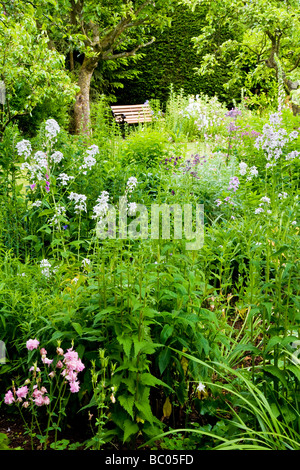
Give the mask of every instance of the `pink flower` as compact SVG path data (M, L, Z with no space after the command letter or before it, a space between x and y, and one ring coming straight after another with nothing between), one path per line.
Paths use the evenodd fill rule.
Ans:
M49 405L50 404L50 400L48 396L45 396L44 399L44 405Z
M63 355L64 353L63 349L59 347L57 347L56 351L58 355Z
M39 341L36 339L30 339L26 342L26 346L28 350L32 351L33 349L37 349L37 348L39 345Z
M19 399L26 398L26 397L28 393L28 387L26 386L24 386L17 389L16 394Z
M62 368L63 366L63 365L62 361L58 361L56 365L57 368Z
M4 400L5 404L12 404L15 400L13 394L11 390L9 390L5 395L5 396Z
M46 357L42 357L42 362L47 365L50 365L53 361L53 359L50 359Z
M85 367L81 360L78 356L78 353L75 351L73 351L73 348L71 348L66 351L68 352L64 354L64 360L63 362L65 363L68 370L72 369L77 372L81 372Z
M77 378L77 373L71 370L70 370L66 376L64 377L70 382L75 382Z
M37 406L42 406L44 403L44 398L40 393L35 399L34 401Z
M28 408L29 404L29 402L27 401L25 401L22 406L25 408Z
M47 355L47 350L46 352L45 348L41 348L40 350L40 354L43 355Z
M38 398L36 397L42 396L42 395L41 391L36 387L38 386L34 386L35 389L32 394L33 398Z
M79 382L77 381L73 381L75 382L71 382L70 385L70 391L73 393L77 393L79 391L80 387L79 386Z

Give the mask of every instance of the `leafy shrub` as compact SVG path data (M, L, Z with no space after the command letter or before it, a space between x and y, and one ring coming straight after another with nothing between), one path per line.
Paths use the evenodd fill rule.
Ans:
M164 157L164 156L168 155L169 147L169 142L166 134L162 133L161 131L155 130L150 127L145 127L140 131L131 132L124 145L124 156L123 158L124 164L130 164L135 163L142 164L146 166L157 166Z

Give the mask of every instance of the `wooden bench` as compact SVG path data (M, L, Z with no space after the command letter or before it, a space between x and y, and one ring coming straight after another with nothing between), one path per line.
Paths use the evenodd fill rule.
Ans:
M148 104L144 103L146 104L114 106L111 106L112 113L116 122L124 124L126 122L127 124L140 123L151 122L153 118L153 112Z

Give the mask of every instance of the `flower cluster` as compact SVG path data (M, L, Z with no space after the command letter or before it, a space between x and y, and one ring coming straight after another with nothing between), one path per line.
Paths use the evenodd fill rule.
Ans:
M238 177L235 176L230 179L229 184L228 190L232 190L231 189L235 192L236 192L238 188L240 183Z
M257 166L248 167L247 163L241 161L239 165L240 175L244 176L247 175L247 180L251 180L253 176L257 177L258 175L258 171L256 167Z
M63 355L64 358L62 362L60 361L56 364L58 366L63 368L61 375L68 381L70 388L70 392L74 393L78 392L80 388L78 378L78 373L82 371L85 367L78 355L78 354L75 350L74 352L73 347L69 349L63 354L62 350L58 351Z
M52 268L52 266L50 262L46 259L44 259L40 261L40 266L42 275L49 279L51 276L52 275L56 273L57 268Z
M135 188L138 182L136 177L130 177L127 182L127 184L125 194L131 194Z
M109 203L108 205L109 198L109 194L107 191L103 191L96 201L98 204L95 205L93 209L94 214L92 216L93 219L98 219L98 221L101 221L102 219L106 214L109 208Z
M80 213L81 211L85 211L86 213L86 201L87 197L85 195L72 192L69 194L68 199L76 201L75 202L75 213Z
M171 165L173 165L174 168L176 168L179 162L179 160L183 157L179 156L171 156L164 159L166 160L162 161L161 160L161 164L164 164L166 166L166 170L169 170Z
M58 370L66 385L69 384L69 391L76 394L80 388L79 386L78 373L84 370L85 366L79 357L77 352L73 350L73 346L65 352L59 345L56 351L58 356L56 361L47 357L47 351L43 348L40 349L41 361L47 368L47 375L51 380L56 376ZM7 391L4 398L4 403L10 405L14 403L21 404L25 409L32 404L39 407L50 404L50 399L46 387L41 385L41 371L36 362L29 370L32 374L25 382L22 386L16 389L13 383L12 390ZM40 343L37 339L30 339L26 343L26 347L30 352L38 348ZM52 365L52 370L49 372L50 365Z
M293 131L288 135L287 131L282 127L282 117L281 113L272 113L269 118L269 123L263 126L263 131L261 135L257 137L254 146L259 150L261 149L266 152L266 158L268 161L266 165L267 168L276 165L277 160L282 156L284 148L286 145L294 140L298 137L298 131ZM287 160L296 158L300 153L295 151L289 153L286 157Z
M234 108L230 110L224 115L227 117L234 118L234 120L237 116L242 114L240 110L238 108Z
M62 152L58 151L55 151L50 157L53 162L58 164L59 163L60 163L63 158L64 158Z
M32 150L31 143L27 140L23 140L19 142L16 145L17 152L19 156L23 156L24 154L25 160L30 156Z
M55 214L52 218L48 220L49 225L58 227L59 225L59 219L61 216L65 216L66 209L65 208L65 207L59 204L58 204L55 209Z
M271 210L266 208L267 206L265 205L270 205L271 201L270 197L264 196L261 198L261 201L258 208L255 209L255 214L263 213L266 212L267 214L271 214L272 212Z
M74 176L70 176L65 173L60 173L57 177L57 181L63 186L67 186L69 180L75 179L74 178Z
M50 141L54 139L60 131L60 127L57 122L53 119L50 119L46 121L45 128L46 136Z
M89 147L86 152L87 154L88 155L84 157L84 163L79 168L80 170L84 170L83 173L85 176L87 173L86 169L90 170L96 163L95 155L96 155L99 153L99 149L97 145L93 145Z

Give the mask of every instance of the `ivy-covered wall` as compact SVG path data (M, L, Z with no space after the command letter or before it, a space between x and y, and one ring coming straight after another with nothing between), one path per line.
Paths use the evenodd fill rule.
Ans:
M162 104L167 100L171 83L175 91L183 89L185 93L195 95L202 92L210 96L217 95L220 100L232 105L232 92L230 96L222 86L228 79L230 71L223 67L218 68L215 74L205 77L196 75L195 70L201 62L201 56L197 54L191 39L199 35L202 27L205 23L205 14L204 7L200 5L194 12L183 6L178 6L175 10L171 28L167 29L162 33L152 32L156 39L153 44L143 50L144 57L138 60L135 66L140 72L139 77L132 80L123 79L124 88L117 90L116 95L118 104L133 104L142 103L149 99L159 99ZM226 36L226 31L221 31L222 41ZM238 93L235 98L239 99Z

